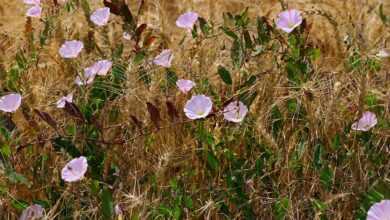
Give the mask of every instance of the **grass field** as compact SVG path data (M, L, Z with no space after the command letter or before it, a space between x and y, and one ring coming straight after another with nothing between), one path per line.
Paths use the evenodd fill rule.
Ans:
M0 112L0 219L17 219L29 205L38 204L44 208L44 219L303 219L333 220L366 219L368 209L375 203L390 197L390 59L376 55L383 49L390 51L390 1L367 0L127 0L129 10L114 11L124 0L104 1L111 10L108 24L100 27L89 20L92 11L104 7L103 1L93 0L41 1L42 13L41 18L26 17L27 6L22 0L0 1L0 96L15 92L22 94L22 105L13 113ZM189 120L183 112L186 102L195 94L206 94L213 102L212 113L201 120ZM112 67L106 76L98 76L90 85L78 86L73 82L83 69L102 59L112 60ZM70 160L83 155L88 159L88 171L80 181L70 183L61 178L61 170ZM287 9L298 9L304 19L303 23L288 35L275 25L278 14ZM250 110L241 123L224 121L223 108L232 100L241 100ZM65 59L58 53L65 40L80 40L85 46L77 58ZM201 16L192 32L176 26L176 19L186 11L196 11ZM377 124L366 132L351 128L367 111L376 114ZM172 66L166 68L153 64L153 60L164 49L171 49L173 53ZM197 85L185 95L176 88L176 79L190 79ZM57 99L73 93L73 103L60 110L56 105ZM123 37L124 30L130 34L130 41Z

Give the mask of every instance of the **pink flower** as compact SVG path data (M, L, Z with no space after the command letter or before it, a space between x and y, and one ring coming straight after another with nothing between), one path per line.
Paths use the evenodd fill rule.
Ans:
M193 96L189 101L188 100L184 107L184 112L186 116L190 119L194 120L198 119L205 118L208 116L212 109L213 104L210 98L204 95L195 95L197 96Z
M16 93L12 93L1 97L0 100L0 110L6 112L14 112L20 107L22 98L20 94Z
M382 58L386 58L390 57L390 52L389 51L385 49L381 49L376 55L377 57Z
M66 96L61 97L57 102L56 105L57 103L57 108L64 108L66 103L66 102L71 103L73 102L73 94L71 93Z
M193 28L193 27L198 19L199 15L195 12L188 12L178 16L180 17L176 20L176 24L178 27L192 30Z
M26 15L28 17L35 17L37 18L41 16L42 10L42 8L38 5L36 5L32 7L27 10Z
M109 19L110 13L110 8L106 7L95 10L92 14L91 13L90 19L93 23L99 26L103 26L107 24Z
M116 215L121 216L119 215L123 215L123 211L120 205L118 204L116 204L114 210Z
M62 170L61 173L62 179L67 182L74 182L83 179L88 167L87 160L84 156L80 156L82 157L75 158L68 162Z
M66 41L64 42L59 50L61 57L66 58L76 58L84 47L83 42L74 40L70 41Z
M181 92L186 93L190 91L196 84L192 81L191 80L179 79L181 80L177 80L176 84L178 88Z
M95 69L97 75L103 76L107 75L107 74L111 68L112 66L112 62L108 60L101 60L97 62L91 67Z
M225 107L223 111L225 121L226 120L232 122L238 123L242 122L248 112L248 109L246 105L245 105L240 101L235 101L231 102Z
M22 213L22 214L19 219L20 220L25 220L38 219L42 218L44 213L44 209L40 205L36 204L32 205L31 205L25 209Z
M131 40L131 37L129 33L127 32L123 32L123 36L122 37L126 40Z
M367 131L374 127L377 123L377 119L375 114L371 112L367 111L368 112L364 112L362 117L356 122L352 124L351 128L354 130L363 131Z
M39 5L40 4L40 0L24 0L24 3L30 5Z
M277 28L278 28L286 32L286 33L290 33L297 27L302 23L302 17L299 10L291 9L282 12L279 14L277 20L276 19L276 24Z
M157 65L165 67L170 67L174 56L172 50L168 49L165 49L156 57L155 58L153 61L154 64Z
M75 83L80 86L85 85L91 84L94 80L97 73L97 69L92 66L84 69L84 74L82 78L79 76L76 77Z
M380 202L376 203L369 208L367 215L367 220L390 220L390 200L383 200Z

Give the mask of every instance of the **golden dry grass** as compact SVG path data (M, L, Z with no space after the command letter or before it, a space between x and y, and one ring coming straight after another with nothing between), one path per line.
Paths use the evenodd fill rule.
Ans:
M358 157L338 168L336 161L329 164L339 185L332 191L323 190L318 176L312 169L312 154L316 140L321 140L327 149L331 151L332 138L360 116L364 108L361 93L375 94L380 106L385 108L380 120L388 122L390 114L390 61L384 61L381 72L364 75L346 71L345 63L354 48L359 48L361 54L368 57L374 56L382 46L389 48L390 29L383 24L378 15L379 0L293 0L284 2L288 7L302 10L311 27L308 39L312 45L321 49L321 58L315 62L315 75L298 90L291 91L282 69L275 67L272 56L262 56L251 61L244 67L245 71L258 74L261 79L250 89L259 93L250 110L250 125L246 125L243 131L237 128L228 129L222 120L206 124L215 139L222 141L233 141L237 136L253 135L255 141L267 145L274 154L282 157L259 179L249 179L247 193L258 219L272 219L273 206L277 200L271 189L276 188L281 196L291 199L287 219L319 219L319 213L313 213L308 205L315 197L330 206L325 215L330 219L353 219L359 202L359 196L375 182L366 172L373 166L356 141L341 140L344 151L357 153ZM99 119L106 129L104 140L111 140L121 136L127 141L123 144L112 144L104 145L109 161L114 161L120 169L120 181L114 187L114 200L127 208L127 216L138 216L142 219L151 218L150 209L166 199L162 193L155 192L152 183L142 184L146 176L153 175L161 190L167 188L173 177L181 179L189 193L196 198L197 215L199 219L224 219L217 209L217 201L208 194L208 187L221 190L226 188L222 171L209 178L204 162L198 156L198 144L186 124L170 125L165 107L161 108L163 119L161 130L141 137L129 117L135 116L145 124L151 124L145 102L148 101L163 107L165 100L172 100L180 110L187 98L174 93L160 91L163 70L151 70L153 82L149 88L138 82L138 69L129 64L126 73L127 79L124 95L104 106ZM157 48L160 43L175 51L174 67L179 77L208 78L219 94L227 93L216 73L218 65L228 63L230 51L220 49L231 44L228 38L221 36L198 43L188 38L182 46L177 45L186 33L174 25L178 15L191 9L199 12L201 16L221 24L223 11L237 13L248 7L249 17L266 16L271 22L282 9L280 1L274 0L146 0L140 19L141 23L146 23L160 39L152 47ZM40 50L38 62L23 75L18 87L23 93L27 115L32 115L32 109L39 109L50 113L62 126L67 119L62 112L58 112L53 106L58 97L75 90L73 84L75 74L59 56L57 52L62 40L75 38L86 39L90 29L81 10L70 13L61 12L55 23L54 38ZM58 184L60 170L69 158L63 153L54 152L50 143L35 144L28 153L26 149L13 155L12 161L17 171L24 174L33 184L33 188L17 185L10 185L9 195L29 201L35 198L45 199L47 195L41 189ZM7 70L13 66L16 53L21 48L27 51L25 7L19 0L0 0L0 69ZM67 202L75 202L76 208L85 203L91 204L88 208L78 210L72 215L75 220L87 215L92 219L99 218L98 202L89 197L82 201L77 197L88 190L88 184L78 184L65 190L57 206L52 206L48 218L53 218ZM38 135L44 139L56 135L45 123L39 123L34 129L20 110L12 117L18 129L21 143L35 142ZM94 33L102 51L109 54L116 43L122 41L121 19L114 16L109 26ZM286 101L292 98L299 100L307 112L306 125L289 118ZM309 128L305 151L301 154L302 172L294 172L289 161L297 149L302 138L300 131ZM283 133L275 138L270 131L272 109L275 105L279 107L286 121L283 125ZM377 151L388 156L390 131L386 128L374 131ZM44 181L36 179L30 168L33 161L43 154L48 155L47 168ZM241 140L237 146L231 149L236 155L247 159L249 164L254 164L255 155L265 153L256 148L245 158L245 141ZM9 205L10 198L6 195L0 202L5 205L0 210L4 219L15 219L16 211ZM386 159L384 164L374 171L389 184L390 160ZM75 62L79 67L91 64L97 57L92 53ZM105 116L114 108L120 108L119 119L113 123ZM44 28L40 20L32 20L32 26L36 34ZM231 204L232 218L243 219L242 212ZM390 1L383 1L385 13L390 14ZM137 1L128 1L133 12L137 10ZM91 8L103 5L98 1L92 1ZM125 48L125 54L133 56L131 49ZM271 186L261 180L271 178ZM184 218L193 218L191 213L184 213ZM337 153L332 153L332 160L337 160ZM182 174L190 169L193 175ZM351 132L346 138L355 139ZM109 84L106 89L116 90ZM88 98L85 93L79 100ZM50 8L49 0L44 6ZM132 44L124 40L125 46ZM306 92L311 93L312 98L308 97Z

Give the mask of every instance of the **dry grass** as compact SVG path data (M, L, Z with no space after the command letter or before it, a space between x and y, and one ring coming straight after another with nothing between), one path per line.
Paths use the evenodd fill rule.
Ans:
M390 185L390 131L388 126L390 115L390 60L383 61L381 71L362 74L347 69L345 63L356 47L364 57L373 57L381 47L389 47L390 29L383 24L378 15L379 0L293 0L284 2L290 7L300 9L311 26L308 40L312 45L321 49L321 58L315 62L315 70L310 80L297 89L290 88L284 70L276 65L273 56L267 54L253 59L244 66L242 71L255 74L260 78L249 91L259 93L251 107L247 122L240 126L229 125L220 119L213 119L204 123L205 128L213 135L216 143L224 143L223 150L215 150L221 161L217 172L209 173L201 146L194 136L196 124L170 122L165 104L168 99L180 110L188 98L172 90L161 90L165 78L163 70L152 67L149 72L152 82L149 88L139 81L139 67L132 64L131 42L122 40L121 19L115 15L108 26L95 32L96 41L105 55L111 54L119 41L126 44L121 62L126 70L126 82L123 93L111 85L106 85L107 90L120 93L119 97L105 104L97 119L104 129L103 140L125 140L124 144L104 143L98 146L105 152L103 179L108 181L111 163L118 167L119 176L112 185L114 201L125 207L128 218L137 216L141 219L154 218L156 207L171 202L177 192L168 194L172 179L177 178L185 194L193 198L193 210L183 208L183 219L226 219L221 210L221 202L226 203L232 219L244 219L244 211L234 203L227 203L234 193L224 180L235 165L226 158L227 151L242 160L242 176L245 183L245 193L257 219L275 219L275 204L283 197L290 201L286 219L320 219L321 215L331 219L353 219L359 207L362 195L379 182ZM55 217L61 210L74 205L73 219L81 219L83 215L93 219L100 218L99 200L90 194L91 179L68 187L60 185L59 174L63 166L70 158L66 153L54 151L51 142L39 141L53 138L57 133L31 113L33 108L49 112L62 128L71 121L66 114L55 109L54 104L58 97L72 91L78 95L78 102L85 101L91 91L80 92L73 84L75 73L72 66L83 67L97 60L97 53L86 54L72 64L63 61L56 52L64 39L86 39L90 30L82 11L78 10L70 13L51 11L53 16L60 13L54 20L53 37L39 52L37 61L28 68L17 84L24 97L23 110L11 115L18 131L14 135L11 163L15 170L27 177L32 185L10 184L5 177L0 177L0 185L9 189L0 200L0 219L15 219L18 212L11 204L13 198L25 200L52 200L47 192L52 187L60 196L46 211L49 220ZM249 6L249 17L265 16L271 20L282 10L280 1L272 0L146 0L140 19L141 24L146 22L158 39L151 48L154 56L161 44L175 51L174 68L179 78L209 79L212 88L221 98L228 94L237 95L234 90L225 87L217 75L218 64L229 66L229 55L230 40L222 35L199 42L187 38L182 46L178 43L186 33L174 26L177 16L190 9L197 11L204 17L221 25L223 11L237 13ZM29 52L26 28L25 8L19 0L0 0L0 70L9 70L15 63L15 56L19 50ZM367 108L363 97L368 94L374 94L382 111L378 116L383 126L373 130L371 150L386 158L376 165L354 132L343 133ZM313 168L315 149L319 142L323 145L325 162L334 176L331 190L325 190L321 183L319 171ZM154 103L161 111L161 129L157 131L151 128L146 102ZM290 114L287 101L296 98L307 114L304 120ZM276 105L284 118L280 135L272 135L273 116L272 111ZM250 173L258 159L269 154L269 158L265 159L261 177ZM37 49L39 44L38 34L44 27L41 21L34 19L32 25ZM142 135L130 116L138 118L146 128ZM312 207L315 200L321 201L328 206L323 212ZM334 151L332 144L336 134L341 134L340 149ZM119 109L119 117L113 121L107 117L113 109ZM47 159L39 169L32 169L44 154ZM80 148L84 147L83 136L76 136L74 140ZM384 13L390 14L390 2L384 1ZM132 12L137 10L137 1L130 0ZM26 143L35 143L19 151L14 150ZM92 9L103 5L93 0ZM44 1L46 10L52 6L48 1ZM205 88L203 92L211 93L211 89ZM180 112L180 120L186 120ZM238 84L240 79L236 77L234 81Z

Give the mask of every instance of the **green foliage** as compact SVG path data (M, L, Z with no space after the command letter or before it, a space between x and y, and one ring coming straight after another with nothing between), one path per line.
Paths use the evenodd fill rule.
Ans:
M101 209L103 216L104 219L112 219L112 218L114 214L114 205L111 191L105 187L103 187L100 197L101 201Z
M223 81L224 83L228 85L232 85L232 78L230 73L225 67L221 66L219 66L218 69L218 73L220 77Z
M382 2L379 6L379 16L382 22L386 25L387 25L390 20L390 17L384 14L383 8L383 4Z
M93 84L77 87L73 85L66 89L76 94L73 103L67 103L63 110L55 109L54 97L63 91L61 86L52 94L33 94L36 88L23 81L44 70L45 54L51 43L63 38L62 27L56 27L59 7L43 16L39 23L39 39L29 39L39 42L40 48L18 50L10 67L0 66L2 93L13 91L23 92L23 106L19 112L0 114L0 168L4 178L0 179L0 194L7 206L20 212L32 203L41 204L49 211L61 200L58 210L58 219L71 219L77 213L81 219L88 218L91 210L103 219L114 219L114 205L133 198L132 193L138 191L140 198L126 209L125 217L132 213L132 219L191 219L206 218L247 219L289 219L298 215L305 219L331 219L340 215L340 207L351 207L341 217L355 215L357 219L365 219L367 211L372 204L390 196L389 185L386 179L388 161L385 130L390 127L383 88L368 87L358 100L350 96L350 89L358 91L353 81L341 90L340 96L348 96L342 99L334 95L335 111L325 112L320 99L328 99L332 87L327 84L344 77L323 74L317 67L323 52L326 58L329 54L312 45L310 22L305 22L291 34L281 34L267 17L249 18L248 8L238 14L224 13L224 23L219 25L200 17L191 32L194 39L185 42L186 35L179 44L188 57L181 57L174 68L160 68L150 63L151 54L172 44L164 33L139 23L139 19L122 0L103 2L117 17L122 19L123 29L131 35L131 41L112 41L105 31L116 27L116 21L96 31L89 18L92 8L88 0L70 0L63 7L70 12L81 9L89 23L87 33L67 33L66 36L89 40L90 46L87 54L76 59L59 62L60 67L70 76L81 70L89 60L108 59L114 61L110 75L96 77ZM346 71L369 75L374 82L382 69L381 61L362 52L357 48L349 48L351 52L345 61ZM201 120L188 120L182 113L186 100L194 94L206 94L214 99L212 114ZM84 180L71 185L60 180L61 163L82 155L88 159L88 171ZM251 109L243 123L223 122L223 107L232 100L240 100ZM378 124L372 132L351 131L350 126L355 113L368 110L378 115ZM207 73L208 58L198 49L210 45L213 41L228 45L222 45L221 57L217 57L219 65L216 73ZM196 87L190 94L178 93L176 86L177 78L187 74L195 77ZM344 193L352 196L347 199L328 200L333 196ZM304 97L307 86L316 96L309 101ZM385 24L389 20L380 4L379 15ZM41 130L41 121L52 126L49 130ZM14 187L28 188L31 194L23 198L24 191ZM218 88L220 84L213 81L216 74L225 86ZM142 14L144 1L139 1L138 14ZM339 123L332 120L333 113L341 115L336 117ZM309 188L314 189L300 192L298 187ZM93 40L103 38L102 46ZM361 167L354 167L356 159L361 163ZM47 105L41 103L43 98L48 98ZM172 153L166 158L160 152ZM360 108L351 110L356 103ZM359 174L362 167L365 174ZM296 202L302 196L304 200Z
M285 197L281 198L275 203L274 209L275 217L277 220L281 220L285 219L288 212L290 206L290 202L289 198Z
M356 219L359 220L365 220L366 218L368 209L375 203L380 201L386 198L389 199L390 197L390 187L389 183L388 183L380 181L371 186L369 190L361 195L359 208L356 214Z

